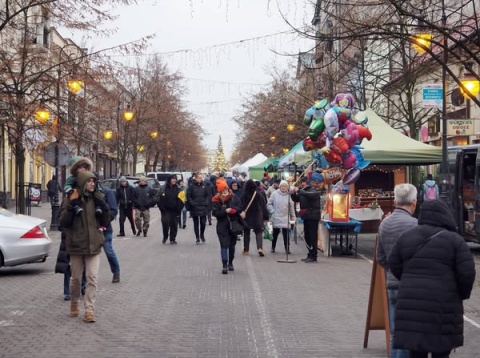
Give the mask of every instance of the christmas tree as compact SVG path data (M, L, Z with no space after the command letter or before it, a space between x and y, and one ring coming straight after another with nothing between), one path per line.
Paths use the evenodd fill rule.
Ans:
M219 136L219 138L215 155L212 162L212 166L215 171L224 171L228 170L228 165L225 159L225 155L224 154L222 140L221 136Z

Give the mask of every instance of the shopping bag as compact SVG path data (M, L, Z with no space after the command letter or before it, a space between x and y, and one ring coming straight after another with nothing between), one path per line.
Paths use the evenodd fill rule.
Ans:
M263 238L267 240L272 241L273 239L273 227L271 222L267 222L266 224L265 222L264 229Z

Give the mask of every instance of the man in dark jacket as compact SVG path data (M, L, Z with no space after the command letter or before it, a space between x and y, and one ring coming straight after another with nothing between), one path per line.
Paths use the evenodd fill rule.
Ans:
M183 203L179 197L179 193L181 190L177 184L177 179L176 175L170 175L166 180L164 185L160 189L159 196L157 203L161 213L161 217L163 232L163 238L162 242L164 245L169 237L170 240L170 244L177 244L176 239L178 228L178 218L183 207Z
M200 242L206 242L205 237L206 221L209 207L211 206L211 201L212 197L210 188L206 186L203 180L203 175L200 173L195 173L193 183L187 188L187 202L189 203L190 211L193 221L197 246Z
M115 252L113 248L113 229L111 221L106 228L104 232L105 241L103 247L109 263L111 271L113 275L112 283L116 283L120 282L120 269L117 257ZM105 195L105 199L110 209L110 220L113 221L117 214L117 203L115 199L114 191L108 188L102 188Z
M85 268L87 278L84 302L86 322L95 322L94 311L97 283L100 261L100 253L104 243L104 231L110 222L110 209L105 201L100 199L98 192L96 200L94 196L97 178L89 171L78 172L76 180L77 184L69 196L64 199L61 210L60 223L64 230L66 235L67 253L70 257L71 275L71 300L70 315L78 318L79 312L78 303L81 291L81 280L83 271ZM81 207L82 211L76 214L74 208ZM96 204L100 206L100 211L96 211Z
M133 206L134 192L134 188L128 184L128 182L123 175L120 179L120 186L116 190L116 200L118 204L119 210L119 221L120 231L117 237L124 237L125 235L124 224L127 217L129 220L133 234L136 235L135 223L133 217Z
M391 333L390 342L390 357L409 358L408 350L395 349L393 344L395 335L395 311L398 292L398 281L388 269L387 264L387 259L391 252L393 247L402 233L407 230L417 225L417 219L412 216L415 210L417 202L417 190L415 186L405 183L394 186L394 198L396 207L392 214L385 218L380 225L378 233L377 251L376 254L378 264L386 270L387 274L387 290L390 332Z
M139 185L134 189L134 197L133 202L135 209L135 221L137 232L136 236L140 236L143 230L144 237L147 237L147 233L149 228L150 220L150 214L149 209L156 204L155 198L155 194L154 190L148 187L145 176L141 176L139 181ZM141 224L143 219L143 225Z
M300 203L300 216L303 220L305 241L308 251L307 258L301 260L307 263L312 263L317 262L318 238L318 232L321 210L320 204L321 194L316 188L308 183L308 185L302 189L299 190L295 187L292 188L293 193L291 195L292 201Z
M433 358L444 358L449 357L451 350L463 345L464 312L463 301L469 298L475 281L475 263L469 248L463 237L456 233L456 223L448 206L441 200L429 200L422 204L417 226L406 231L399 237L388 259L388 267L394 275L400 281L399 285L395 321L395 333L394 348L409 349L411 358L427 357L430 352Z

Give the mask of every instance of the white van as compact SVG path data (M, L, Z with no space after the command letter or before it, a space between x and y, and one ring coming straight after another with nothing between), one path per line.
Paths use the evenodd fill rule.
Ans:
M177 182L181 180L183 180L183 174L179 172L147 172L146 176L149 178L155 178L159 181L161 185L164 185L167 178L168 177L172 175L176 175L177 177Z

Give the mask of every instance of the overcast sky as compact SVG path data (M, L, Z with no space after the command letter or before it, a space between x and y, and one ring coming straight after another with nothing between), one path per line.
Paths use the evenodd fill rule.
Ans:
M295 34L277 34L291 29L282 18L278 8L296 26L306 23L310 24L314 10L311 1L296 0L158 0L144 2L138 5L116 9L120 17L115 26L119 28L117 33L107 39L93 40L91 47L95 50L131 41L152 34L156 36L152 41L147 53L161 53L164 61L172 71L180 71L185 78L185 84L190 92L184 98L191 112L197 115L202 126L208 132L203 141L209 149L216 149L220 134L227 157L231 154L238 131L231 118L238 114L243 98L261 90L262 86L270 82L272 78L269 74L273 68L286 69L289 63L296 62L296 58L276 55L274 52L293 54L311 49L312 43L299 39Z

